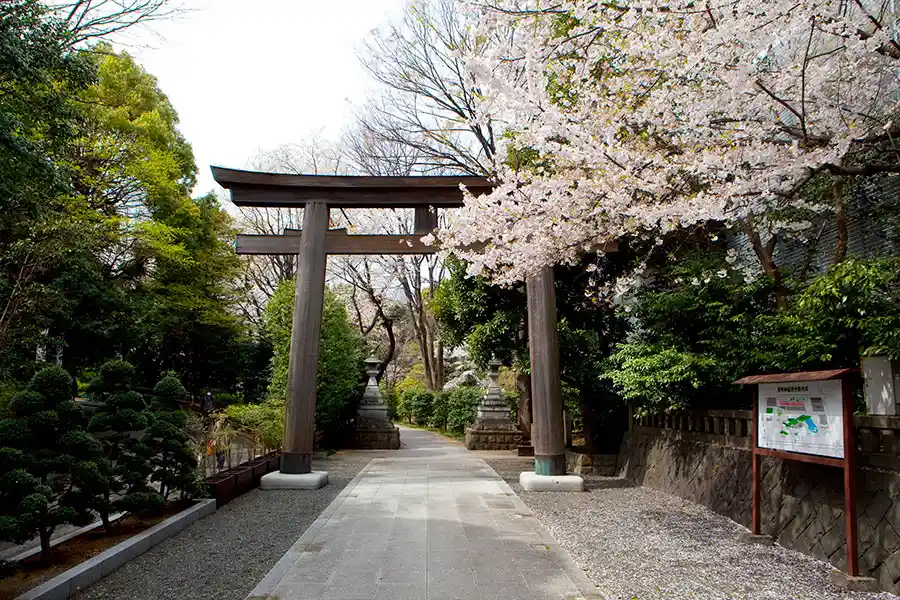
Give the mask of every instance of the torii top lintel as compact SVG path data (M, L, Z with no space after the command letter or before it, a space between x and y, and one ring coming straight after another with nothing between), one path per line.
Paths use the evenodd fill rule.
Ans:
M215 181L231 192L231 201L238 206L279 207L300 207L311 201L323 201L333 208L392 208L439 207L446 208L462 206L464 198L459 185L465 185L469 191L476 195L490 192L494 186L485 178L469 176L413 176L405 177L383 176L339 176L299 175L238 170L212 166L211 170Z

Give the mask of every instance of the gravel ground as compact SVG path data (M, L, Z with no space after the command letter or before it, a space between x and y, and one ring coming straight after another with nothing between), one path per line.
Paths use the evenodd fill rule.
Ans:
M136 559L76 596L76 600L242 600L372 457L340 453L314 462L313 469L329 471L329 484L318 490L301 492L254 490L242 496Z
M747 530L734 522L699 505L648 488L634 487L623 480L586 476L587 494L523 492L518 483L519 472L534 468L530 459L484 458L510 485L604 594L612 600L897 600L896 596L885 593L848 593L830 584L828 578L831 565L777 545L765 547L739 542L739 535Z

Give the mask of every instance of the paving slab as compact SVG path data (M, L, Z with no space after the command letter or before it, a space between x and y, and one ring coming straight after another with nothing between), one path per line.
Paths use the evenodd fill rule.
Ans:
M430 600L486 600L494 598L556 600L602 599L601 595L521 500L482 458L467 454L463 446L429 432L404 428L400 433L404 447L388 457L374 458L332 503L247 598L277 598L281 600L369 600L380 598Z

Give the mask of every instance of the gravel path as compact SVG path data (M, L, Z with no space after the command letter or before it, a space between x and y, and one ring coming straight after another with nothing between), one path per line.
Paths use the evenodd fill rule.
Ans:
M253 588L359 471L371 460L372 456L339 453L326 459L314 461L314 469L329 471L329 485L315 491L252 491L234 500L211 515L129 563L74 598L82 600L243 600Z
M588 493L524 493L518 483L519 472L534 469L530 459L506 458L488 458L484 459L504 478L604 594L613 600L897 600L896 596L885 593L851 593L840 590L828 582L831 565L779 546L765 547L740 543L737 537L747 529L701 506L648 488L634 487L622 480L587 476Z

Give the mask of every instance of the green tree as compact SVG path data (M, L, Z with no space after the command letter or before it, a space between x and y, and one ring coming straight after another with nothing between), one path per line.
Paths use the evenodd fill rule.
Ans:
M143 443L149 451L149 458L152 469L150 480L159 486L159 492L164 500L168 501L173 492L178 492L182 498L191 497L197 493L197 458L188 433L188 414L180 407L179 402L187 397L187 392L178 379L171 375L166 375L154 387L149 416L149 425L143 437Z
M48 367L35 374L26 389L13 397L10 404L13 417L0 421L0 538L20 544L36 535L40 537L42 558L48 562L51 554L50 537L57 526L68 523L79 525L86 524L93 518L88 507L84 482L95 480L98 472L98 460L102 460L100 444L83 429L84 415L72 399L75 387L72 377L60 367Z
M71 246L77 247L92 234L74 218L85 211L74 196L70 170L66 159L67 149L77 137L81 122L78 108L69 100L94 81L94 65L85 55L68 50L66 27L47 13L44 5L36 0L10 0L0 4L0 377L26 380L33 371L34 344L41 340L55 309L51 272Z
M138 512L160 505L163 497L149 486L149 480L152 470L149 458L150 451L141 438L148 425L148 406L141 394L133 389L135 368L126 361L107 361L101 368L99 375L89 386L90 393L103 403L90 420L88 429L100 442L104 451L104 459L101 463L91 506L100 516L105 528L110 529L109 515L115 511Z
M350 419L354 418L356 406L361 394L364 375L363 361L368 353L365 341L349 320L345 306L339 298L326 289L322 320L317 377L316 429L325 434L326 443L338 443ZM266 329L273 343L272 376L269 392L271 399L282 401L286 398L294 292L295 286L293 281L286 281L281 283L267 305L265 317Z
M616 451L626 426L624 406L610 384L602 379L601 364L624 334L624 323L611 307L592 303L593 287L627 270L635 255L624 246L620 255L588 256L576 267L555 267L558 328L560 339L560 365L566 406L582 418L586 444L593 451ZM513 365L518 370L517 385L520 396L531 393L528 378L530 370L527 331L527 302L524 287L508 288L492 285L485 278L468 276L464 262L453 260L449 263L450 276L440 284L431 305L449 346L465 345L475 363L482 367L494 356Z

